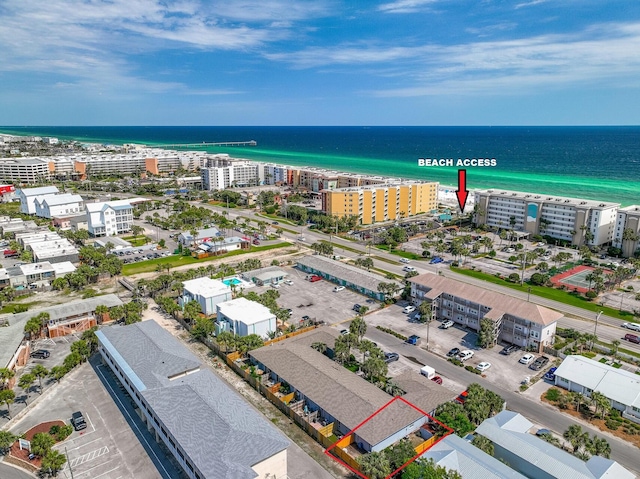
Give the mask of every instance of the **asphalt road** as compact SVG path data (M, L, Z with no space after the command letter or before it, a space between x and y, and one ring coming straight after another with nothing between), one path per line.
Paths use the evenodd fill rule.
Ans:
M614 436L609 434L604 434L583 421L577 421L574 417L563 414L545 403L537 402L517 393L498 387L476 375L418 347L407 344L393 336L370 327L367 331L366 336L377 343L385 350L394 351L410 359L414 358L419 364L428 364L435 368L442 377L449 378L462 384L468 384L476 382L500 395L505 399L508 409L518 412L531 421L555 432L561 435L570 425L578 423L591 435L595 434L608 440L612 449L611 459L615 460L628 469L633 470L636 474L640 474L640 454L637 448L628 444Z
M32 479L36 476L30 474L24 471L11 466L0 462L0 478L5 479Z

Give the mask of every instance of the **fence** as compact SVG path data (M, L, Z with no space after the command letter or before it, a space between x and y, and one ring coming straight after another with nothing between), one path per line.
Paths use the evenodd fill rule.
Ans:
M294 331L267 341L263 344L266 346L267 345L273 344L278 342L298 335L312 330L317 328L319 326L315 325L313 326L309 326L309 327Z

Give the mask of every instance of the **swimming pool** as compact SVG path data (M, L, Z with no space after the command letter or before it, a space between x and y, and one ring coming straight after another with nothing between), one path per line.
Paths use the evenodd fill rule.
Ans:
M231 278L229 279L223 280L222 282L228 286L241 284L243 282L236 278Z

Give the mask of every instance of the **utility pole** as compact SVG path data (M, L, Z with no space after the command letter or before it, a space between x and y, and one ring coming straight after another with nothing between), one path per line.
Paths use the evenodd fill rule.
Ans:
M600 317L603 312L604 311L599 311L597 315L595 320L594 335L595 336L597 337L597 331L598 321Z

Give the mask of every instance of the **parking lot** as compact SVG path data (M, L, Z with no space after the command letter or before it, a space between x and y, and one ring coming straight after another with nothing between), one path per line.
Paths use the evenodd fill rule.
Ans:
M81 479L115 479L132 477L146 479L164 478L168 479L181 477L149 435L136 414L125 408L124 416L121 410L127 404L117 385L108 381L106 368L94 360L93 364L85 363L67 375L59 386L54 388L23 418L10 429L16 434L21 434L41 422L59 420L69 423L73 412L82 411L88 427L80 432L76 431L64 442L57 444L54 448L68 455L69 463L57 477Z
M297 324L301 321L303 316L308 316L312 319L324 321L328 324L335 324L352 318L356 315L353 309L354 303L374 309L378 307L378 303L347 288L338 292L333 291L335 284L324 279L316 282L310 282L304 279L308 274L297 269L288 267L283 269L289 274L288 279L292 281L294 285L281 284L277 290L280 294L278 301L280 307L292 310L291 319L291 324ZM251 289L259 294L271 288L265 286Z
M421 338L418 346L427 349L427 335L429 338L428 351L445 358L447 353L451 349L456 347L462 350L471 350L475 355L464 364L475 366L479 363L485 361L491 363L491 367L482 374L489 381L515 391L519 389L521 382L527 377L532 378L537 374L541 374L552 365L552 361L540 371L532 371L527 365L519 363L519 359L524 355L524 351L517 350L507 356L500 354L502 344L486 350L476 346L477 334L470 330L455 325L447 329L441 329L439 320L428 325L409 321L409 316L401 311L406 303L400 302L387 308L368 314L366 320L369 328L374 328L378 325L390 328L406 336L417 335ZM409 350L395 351L401 354L401 360L390 364L389 371L391 376L395 376L409 367L419 372L420 366L408 360L402 361L402 355L407 356ZM443 376L445 387L451 379Z

